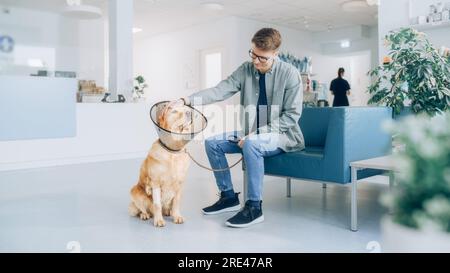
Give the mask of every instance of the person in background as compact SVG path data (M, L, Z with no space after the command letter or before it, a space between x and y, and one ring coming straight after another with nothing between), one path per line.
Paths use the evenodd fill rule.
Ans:
M330 90L334 96L333 105L333 107L345 106L349 106L348 96L350 95L350 91L351 89L349 83L343 77L345 72L344 68L340 67L338 71L338 78L334 79L331 83L330 88Z

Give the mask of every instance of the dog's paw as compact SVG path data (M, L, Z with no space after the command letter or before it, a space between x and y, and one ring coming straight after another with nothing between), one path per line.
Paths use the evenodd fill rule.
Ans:
M182 216L174 216L173 218L173 222L176 224L183 224L185 220L184 219Z
M164 227L165 225L165 220L163 219L155 219L154 222L154 226L157 227Z
M150 215L146 213L141 212L140 215L140 219L146 221L144 220L148 220L150 217Z
M163 216L170 216L170 209L163 209L162 212Z

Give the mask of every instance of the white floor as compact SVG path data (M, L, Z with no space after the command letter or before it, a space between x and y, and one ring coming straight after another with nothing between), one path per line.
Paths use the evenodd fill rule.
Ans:
M265 222L246 229L234 229L226 227L223 223L234 213L214 216L203 216L199 209L214 202L218 197L212 174L192 165L186 183L182 209L187 223L177 226L168 220L166 228L154 228L149 221L144 221L128 216L129 189L136 181L141 160L137 159L5 172L0 172L0 252L69 252L72 244L79 245L82 252L370 252L366 248L369 242L381 240L379 221L387 211L378 204L379 196L389 188L385 185L363 182L359 184L359 232L349 231L350 209L350 187L333 185L324 190L321 184L292 180L292 198L286 198L286 184L284 179L271 177L265 179L263 207ZM236 190L241 192L242 184L240 167L232 171ZM237 158L230 157L230 162Z

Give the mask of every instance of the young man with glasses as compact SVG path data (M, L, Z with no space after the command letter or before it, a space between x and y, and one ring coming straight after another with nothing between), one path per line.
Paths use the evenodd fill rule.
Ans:
M242 132L229 132L207 139L205 145L208 158L213 169L223 169L229 167L225 155L231 153L243 153L248 179L248 191L245 204L242 210L239 202L238 193L234 192L229 170L214 172L216 183L220 191L220 199L212 205L203 209L204 215L210 215L241 210L226 222L227 227L246 227L264 221L262 210L262 191L264 172L264 157L273 156L281 153L302 150L304 146L304 139L298 123L302 110L303 92L301 78L296 68L279 60L278 55L281 44L281 35L277 30L270 28L263 28L256 33L252 39L252 47L249 51L249 55L252 61L244 63L226 79L222 81L215 87L200 91L188 97L172 102L171 105L185 104L189 105L206 104L222 101L239 92L241 93L241 101L244 111L241 115Z

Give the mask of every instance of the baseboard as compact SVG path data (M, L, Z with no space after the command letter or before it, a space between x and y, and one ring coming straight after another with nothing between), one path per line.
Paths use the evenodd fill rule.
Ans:
M65 158L61 158L46 160L29 161L23 162L0 163L0 171L8 171L39 168L60 166L69 165L88 163L107 161L124 160L126 159L143 158L147 155L147 151L140 151L142 152L120 153L116 154L94 155L79 157Z

